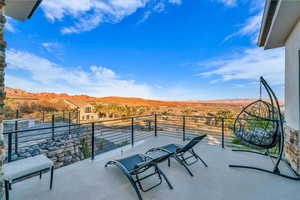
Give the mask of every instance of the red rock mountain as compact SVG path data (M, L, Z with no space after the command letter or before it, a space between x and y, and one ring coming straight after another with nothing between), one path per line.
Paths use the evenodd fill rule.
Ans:
M227 104L244 105L249 103L253 101L253 99L243 99L221 100L217 100L195 101L172 101L152 100L140 98L124 97L104 97L98 98L85 95L70 95L63 93L48 93L50 92L33 93L18 89L6 88L6 95L8 99L21 99L44 100L51 100L49 99L55 100L72 99L84 101L88 102L111 103L120 103L136 105L167 105L184 105L207 104Z

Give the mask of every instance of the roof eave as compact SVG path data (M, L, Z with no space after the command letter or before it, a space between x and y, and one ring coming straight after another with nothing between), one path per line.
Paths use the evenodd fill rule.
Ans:
M40 4L41 4L42 0L7 0L5 4L6 4L5 9L5 15L13 18L20 21L24 21L31 18L34 13Z
M266 2L264 10L262 22L260 30L260 32L258 40L258 46L261 47L265 46L265 43L268 36L275 12L276 8L278 4L278 0L266 0Z
M277 48L285 46L286 42L300 19L300 1L280 0L276 8L276 10L266 39L264 43L264 49L270 49Z
M40 4L41 4L42 0L38 0L34 6L31 12L27 18L28 19L30 19L33 15L35 11L36 11Z

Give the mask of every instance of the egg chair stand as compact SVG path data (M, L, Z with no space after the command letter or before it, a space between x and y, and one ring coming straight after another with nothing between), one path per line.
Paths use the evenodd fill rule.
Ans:
M272 170L265 169L257 167L244 165L229 165L229 167L234 168L238 168L251 169L261 171L268 173L269 173L283 177L290 179L299 181L300 179L300 178L299 174L292 169L289 163L285 160L276 156L264 153L256 152L257 151L243 150L239 150L235 149L232 151L241 152L251 153L258 154L264 156L268 156L272 159L276 159L278 161L279 159L279 163L277 166L276 162ZM279 166L280 162L284 162L288 167L290 170L294 175L295 176L291 176L283 174L282 174L279 168Z
M265 151L264 153L259 151L245 150L237 149L233 149L233 151L238 152L250 153L257 154L261 156L265 156L270 158L273 163L273 169L266 169L253 166L241 165L229 165L229 167L234 168L242 168L256 170L261 171L294 180L300 180L300 176L290 165L287 161L283 159L284 145L284 140L283 117L280 110L280 106L277 98L274 92L262 76L260 79L260 99L250 104L243 109L237 117L234 124L234 133L245 145L256 149ZM284 162L292 173L294 175L292 176L281 173L279 166L281 162ZM261 98L262 94L262 88L264 88L268 94L269 100L268 102ZM269 150L277 146L278 148L278 154L274 155L269 152Z

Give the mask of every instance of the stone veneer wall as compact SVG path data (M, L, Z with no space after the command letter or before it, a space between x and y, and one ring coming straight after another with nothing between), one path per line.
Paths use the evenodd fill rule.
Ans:
M85 127L73 128L70 135L67 130L61 136L56 136L54 140L50 138L36 141L35 140L24 142L19 143L19 147L16 155L13 148L12 156L12 161L26 158L36 156L41 154L45 155L53 161L56 168L62 167L76 162L91 157L92 153L92 138L91 133L89 129ZM95 141L95 153L97 154L113 149L120 147L120 145L114 143L106 139L102 138L96 138Z
M49 158L53 161L56 168L58 168L78 161L82 160L91 156L91 135L86 135L82 134L82 130L78 129L79 130L73 130L73 134L65 134L61 136L57 137L53 140L51 138L40 141L33 141L26 143L25 142L26 146L22 147L20 144L17 155L13 150L12 161L26 158L31 157L42 154L46 155Z
M300 131L294 130L290 127L286 125L284 126L285 134L285 150L284 154L286 159L288 160L292 167L296 172L300 173L300 148L299 144L300 135Z
M5 95L4 88L5 90L4 79L5 74L4 70L6 66L5 57L5 53L6 43L4 39L4 27L6 20L4 14L4 12L5 0L0 0L0 200L5 198L4 197L4 179L3 166L5 154L5 149L3 139L3 126L2 121L4 118L4 103Z

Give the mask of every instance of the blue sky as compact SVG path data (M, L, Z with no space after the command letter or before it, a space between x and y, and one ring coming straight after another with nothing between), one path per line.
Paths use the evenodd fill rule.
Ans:
M6 78L6 86L34 92L42 91L75 94L85 94L98 97L107 96L121 96L176 100L252 98L258 96L258 80L260 75L264 75L271 84L281 99L283 95L284 55L283 49L265 51L256 46L263 8L263 1L256 0L126 0L45 0L32 19L25 22L18 22L9 18L6 28L6 38L8 42Z

